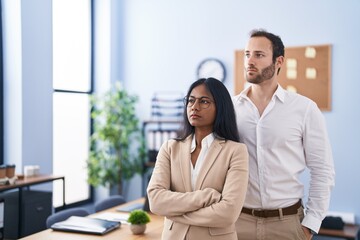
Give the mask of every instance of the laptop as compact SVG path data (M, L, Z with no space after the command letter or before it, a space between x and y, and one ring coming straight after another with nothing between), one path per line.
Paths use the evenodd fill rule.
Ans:
M120 227L121 223L117 221L112 221L101 219L85 217L76 216L72 216L67 219L67 220L55 223L51 226L51 229L58 231L85 233L99 235L103 235L107 233Z

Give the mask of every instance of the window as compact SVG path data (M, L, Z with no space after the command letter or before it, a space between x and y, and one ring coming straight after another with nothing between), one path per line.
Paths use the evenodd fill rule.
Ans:
M90 199L91 195L89 186L87 182L87 177L86 162L88 157L89 147L89 139L91 126L89 96L92 92L92 56L91 52L92 48L92 0L53 0L53 86L54 90L53 99L53 173L56 175L64 175L66 183L66 197L65 201L67 205ZM62 185L59 181L54 183L54 206L58 207L62 205Z

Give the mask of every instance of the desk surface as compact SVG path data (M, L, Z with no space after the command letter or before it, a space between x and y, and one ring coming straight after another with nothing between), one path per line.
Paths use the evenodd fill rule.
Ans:
M342 230L329 229L321 228L319 232L319 235L326 236L339 237L349 239L357 239L357 237L360 227L359 225L346 224L344 227L344 229Z
M150 240L156 240L161 239L161 235L163 227L163 217L155 215L150 213L151 222L147 224L146 232L142 235L133 235L128 224L122 224L120 228L106 234L102 236L87 234L76 233L72 233L56 231L49 229L30 235L21 239L24 240L71 240L93 240L97 239L118 240L133 240L137 239ZM106 212L118 213L120 212L116 210L119 206L102 211L98 213L92 214L91 217L96 217L96 215ZM137 199L139 200L132 201L120 206L126 206L136 202L144 202L144 199Z
M49 182L60 179L64 180L64 176L45 175L37 175L39 176L25 177L26 178L16 180L15 184L7 185L1 185L0 188L0 192L3 191L7 190L12 189L29 186L42 183Z

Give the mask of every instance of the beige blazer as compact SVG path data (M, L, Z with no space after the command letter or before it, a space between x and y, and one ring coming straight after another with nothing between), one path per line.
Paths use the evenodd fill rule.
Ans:
M248 153L245 145L237 142L215 139L211 145L198 176L195 186L195 190L192 192L191 181L191 152L190 154L192 136L188 136L184 141L169 140L163 144L159 152L153 173L147 189L150 208L152 212L165 217L162 239L167 240L207 240L205 239L228 240L237 239L235 223L239 215L244 202L248 181Z

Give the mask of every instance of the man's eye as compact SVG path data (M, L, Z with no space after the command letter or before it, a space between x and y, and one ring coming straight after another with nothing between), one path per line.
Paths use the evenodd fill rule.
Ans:
M190 103L194 103L195 101L195 99L189 99L188 102Z
M200 101L202 104L208 104L210 102L208 100L204 100L204 99Z

